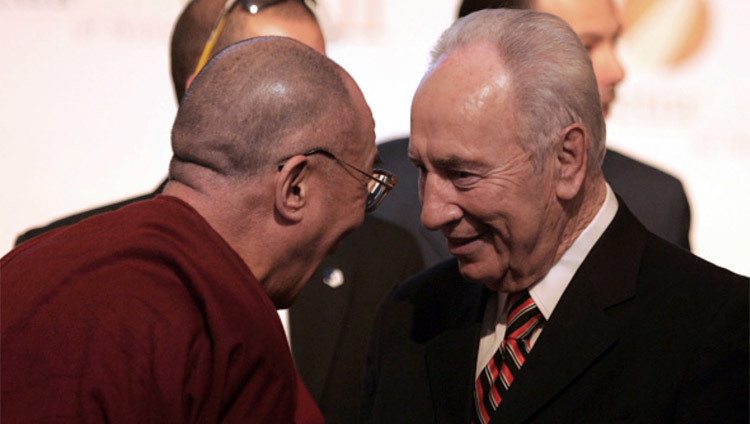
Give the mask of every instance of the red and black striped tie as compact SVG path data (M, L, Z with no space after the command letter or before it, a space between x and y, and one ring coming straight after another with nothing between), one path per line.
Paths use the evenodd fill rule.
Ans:
M475 403L473 423L478 424L488 424L492 415L499 406L518 372L523 365L531 349L530 336L534 330L544 319L527 290L509 295L508 303L510 305L505 336L498 350L477 378L475 389Z

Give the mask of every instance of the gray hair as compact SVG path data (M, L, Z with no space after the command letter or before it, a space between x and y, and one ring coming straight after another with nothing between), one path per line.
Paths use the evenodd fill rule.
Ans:
M560 130L574 123L582 123L589 131L591 140L589 149L588 172L593 173L599 171L605 152L606 130L595 76L590 59L577 34L561 19L552 15L528 10L490 9L476 12L458 20L443 33L432 53L432 67L440 57L464 46L481 42L490 43L496 47L511 80L512 94L515 99L514 117L517 122L521 146L531 153L535 169L539 170L544 159Z

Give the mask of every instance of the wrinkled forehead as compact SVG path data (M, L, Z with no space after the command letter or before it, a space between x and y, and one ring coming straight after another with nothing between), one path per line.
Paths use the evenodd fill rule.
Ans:
M467 161L487 163L487 155L495 155L499 140L512 139L514 129L513 98L509 76L496 60L480 55L481 51L468 50L470 57L456 56L438 64L423 81L415 97L412 110L411 134L409 152L411 159L420 162L445 162L446 166L453 162Z
M477 101L483 101L500 89L506 90L510 88L510 76L503 63L497 47L487 42L477 42L453 48L440 56L430 68L423 78L415 94L415 104L421 96L438 96L455 100L462 99L466 97L476 97Z
M454 127L457 131L468 127L485 125L504 109L506 104L512 101L512 79L502 63L494 46L479 43L450 51L438 59L425 76L415 94L412 105L412 128L421 131Z

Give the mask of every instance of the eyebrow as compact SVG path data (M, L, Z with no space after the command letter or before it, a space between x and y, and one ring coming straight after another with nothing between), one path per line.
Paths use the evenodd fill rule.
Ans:
M459 157L455 156L451 156L446 158L439 158L432 160L432 163L439 168L446 169L468 169L485 168L486 164L478 160L472 160Z
M447 158L439 158L431 160L430 161L436 168L453 170L458 169L483 170L489 167L486 163L479 160L474 160L463 158L456 156L450 156ZM415 166L420 166L423 162L422 160L410 154L409 159Z
M583 33L579 35L579 38L583 41L597 41L605 38L600 35L595 33Z

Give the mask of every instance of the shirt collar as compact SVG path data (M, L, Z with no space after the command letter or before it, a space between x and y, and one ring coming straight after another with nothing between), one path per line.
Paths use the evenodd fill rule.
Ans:
M560 298L571 281L574 275L590 251L612 221L618 209L618 201L610 186L606 183L606 193L605 200L594 218L573 243L570 248L565 251L561 257L541 280L529 288L530 295L537 305L545 319L549 319Z

